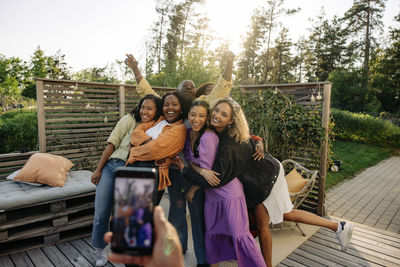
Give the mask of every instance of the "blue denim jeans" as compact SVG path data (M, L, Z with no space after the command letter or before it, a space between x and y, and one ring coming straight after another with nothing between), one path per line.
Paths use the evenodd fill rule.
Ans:
M186 205L185 192L191 185L184 179L179 170L170 169L169 174L172 184L168 189L170 203L170 207L168 219L176 228L182 245L183 251L187 251L187 246L188 234L186 216ZM204 194L204 189L200 188L196 192L192 203L188 203L191 220L193 243L196 257L198 264L203 264L207 262L205 248L205 234L204 211L204 203L205 199Z
M125 161L118 159L110 159L103 168L99 184L96 186L95 205L95 210L93 226L92 234L91 243L95 248L105 248L108 243L105 243L103 238L105 233L109 231L109 220L111 215L113 199L114 174L116 167L121 167L125 166Z

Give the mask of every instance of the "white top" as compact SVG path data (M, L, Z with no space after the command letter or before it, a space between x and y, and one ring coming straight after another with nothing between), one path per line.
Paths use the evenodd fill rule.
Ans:
M146 134L151 137L152 137L152 141L153 140L157 139L161 132L164 127L165 126L171 124L164 120L163 120L156 125L146 131Z

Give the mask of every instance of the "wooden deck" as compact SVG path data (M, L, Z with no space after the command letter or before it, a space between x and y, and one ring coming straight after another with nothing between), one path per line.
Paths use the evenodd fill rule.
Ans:
M349 247L346 252L342 252L338 241L335 234L331 231L325 229L321 229L283 261L278 266L369 266L400 266L400 235L395 233L389 232L355 223L352 239Z
M31 250L6 256L0 257L0 267L14 267L35 266L40 267L57 266L57 267L61 266L65 267L70 266L94 266L95 259L94 256L94 249L90 244L90 238L83 238L72 241ZM115 266L119 267L124 265L118 264L113 264L109 262L106 266L109 267Z
M356 223L351 243L347 252L342 252L335 234L329 230L321 229L286 258L277 266L384 266L400 266L400 235L398 234L362 225ZM0 257L0 267L6 267L37 266L37 267L58 266L94 266L94 250L90 243L90 237L85 238L50 246L31 250L6 256ZM190 254L185 257L186 266L195 266L195 262L186 259ZM228 264L222 264L222 266L237 266L237 264L231 262ZM108 263L108 267L115 266L119 267L123 265Z

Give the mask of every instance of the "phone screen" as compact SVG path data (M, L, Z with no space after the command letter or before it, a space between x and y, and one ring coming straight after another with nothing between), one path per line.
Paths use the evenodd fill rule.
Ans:
M113 235L111 246L112 250L119 253L126 253L136 255L142 255L151 254L153 245L153 207L155 184L154 174L147 172L141 172L134 168L124 168L116 171L115 177L114 192Z

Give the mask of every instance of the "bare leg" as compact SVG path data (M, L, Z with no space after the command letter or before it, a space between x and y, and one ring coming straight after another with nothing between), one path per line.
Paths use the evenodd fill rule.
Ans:
M259 231L259 238L261 249L262 254L264 258L265 262L268 267L272 267L272 238L269 226L269 215L267 210L263 203L257 205L254 209L254 213L257 225L257 227Z
M218 267L218 263L214 263L216 264L210 264L211 267Z
M284 214L284 220L287 221L299 222L307 224L319 226L327 228L333 230L331 231L336 231L338 226L338 223L324 218L312 213L302 210L293 209L291 212L287 213Z

